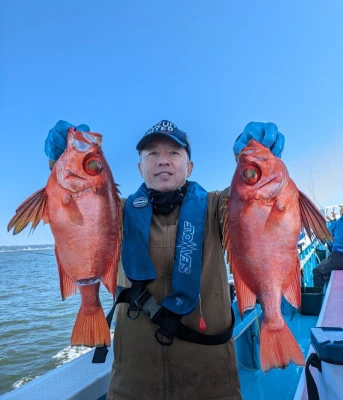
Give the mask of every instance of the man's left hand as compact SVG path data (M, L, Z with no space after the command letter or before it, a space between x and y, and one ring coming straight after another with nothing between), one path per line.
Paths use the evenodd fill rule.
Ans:
M274 155L280 158L284 148L285 140L284 135L278 131L278 128L276 124L270 122L266 123L258 122L250 122L245 128L241 135L237 139L235 143L233 148L236 159L237 158L242 149L246 146L251 139L254 139L268 148L269 148Z

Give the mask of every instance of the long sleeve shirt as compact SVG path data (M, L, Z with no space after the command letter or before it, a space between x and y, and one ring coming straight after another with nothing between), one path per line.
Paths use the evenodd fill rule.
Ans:
M334 252L338 252L343 253L343 215L337 220L332 222L328 227L334 238L332 251Z

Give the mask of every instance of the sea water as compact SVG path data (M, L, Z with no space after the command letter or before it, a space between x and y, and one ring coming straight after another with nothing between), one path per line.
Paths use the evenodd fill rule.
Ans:
M59 279L53 245L22 247L4 246L0 246L0 377L0 395L14 389L59 366L85 353L91 349L82 346L70 347L70 339L72 331L81 302L80 292L62 301L61 297ZM113 297L101 284L100 289L100 297L105 314L110 311L113 301Z

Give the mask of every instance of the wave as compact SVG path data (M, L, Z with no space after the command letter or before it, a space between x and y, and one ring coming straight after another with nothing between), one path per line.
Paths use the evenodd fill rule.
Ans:
M76 346L70 347L72 346L67 346L67 347L58 352L58 353L51 358L55 359L58 363L58 366L62 365L69 362L74 359L92 350L92 348L83 346Z
M33 380L38 377L38 375L34 377L26 377L22 378L17 381L11 386L11 390L16 389Z
M69 362L78 357L89 352L89 351L94 350L94 348L83 346L68 346L61 350L55 355L52 358L56 360L58 363L57 367L64 364ZM111 340L113 340L114 336L114 328L112 327L110 331L111 336Z

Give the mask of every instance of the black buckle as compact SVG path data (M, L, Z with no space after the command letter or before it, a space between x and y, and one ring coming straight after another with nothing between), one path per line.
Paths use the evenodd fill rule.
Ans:
M130 320L134 320L139 317L140 311L139 307L133 305L129 305L127 312L127 315Z
M136 299L135 303L139 310L138 311L138 315L140 310L143 310L145 314L150 318L148 319L153 319L156 314L160 311L162 307L158 305L155 299L148 291L149 290L144 290L142 294Z

